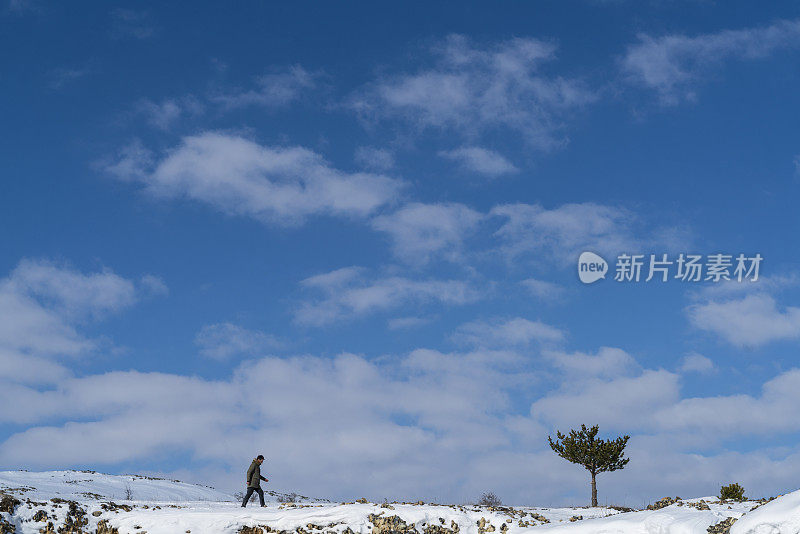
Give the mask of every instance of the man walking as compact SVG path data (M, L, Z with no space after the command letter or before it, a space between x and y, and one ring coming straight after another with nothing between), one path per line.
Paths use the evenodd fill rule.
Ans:
M260 487L261 480L268 482L268 479L261 476L260 467L264 460L264 455L258 455L251 464L247 472L247 490L242 503L242 507L245 507L254 492L258 493L261 507L265 507L264 495L263 491Z

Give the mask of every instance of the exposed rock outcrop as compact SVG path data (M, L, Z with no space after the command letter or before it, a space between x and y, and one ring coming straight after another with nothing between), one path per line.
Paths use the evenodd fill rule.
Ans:
M652 504L647 506L647 510L656 510L661 509L681 501L680 497L677 496L673 498L671 497L665 497L659 500Z
M714 525L709 526L707 530L708 534L729 534L732 526L737 520L736 518L730 517Z

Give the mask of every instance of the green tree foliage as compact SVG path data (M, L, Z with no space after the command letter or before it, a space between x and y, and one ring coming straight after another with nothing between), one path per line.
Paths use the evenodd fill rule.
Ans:
M549 446L560 456L570 462L581 465L591 473L591 506L597 506L597 497L596 474L603 472L608 472L623 469L630 459L624 457L624 452L629 436L618 437L612 440L605 440L596 438L599 431L598 425L588 428L582 424L580 430L570 430L569 434L565 435L558 431L555 441L548 435Z
M741 501L745 500L744 494L745 490L742 486L737 483L733 483L726 486L722 486L720 492L720 498L723 500L732 500Z

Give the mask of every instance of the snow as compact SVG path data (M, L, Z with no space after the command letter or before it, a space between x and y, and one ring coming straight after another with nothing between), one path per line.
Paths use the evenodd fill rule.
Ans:
M0 490L35 500L47 500L53 497L71 500L83 501L97 495L105 499L126 500L130 489L130 499L156 501L220 501L233 500L233 496L217 491L213 488L180 482L137 475L109 475L87 471L52 471L48 472L0 471Z
M705 497L685 500L658 510L646 510L621 514L612 517L582 521L578 523L557 525L547 525L539 529L549 533L594 534L706 534L708 527L731 517L738 518L755 506L754 502L731 503L720 503L717 497ZM704 501L710 510L701 510L687 505L687 503L698 503Z
M565 508L509 507L488 508L470 505L446 505L426 503L340 503L304 498L295 503L277 503L280 494L272 491L267 506L262 508L252 502L244 509L229 495L207 487L134 475L107 475L91 472L59 471L38 473L18 471L0 473L0 491L12 494L22 501L12 514L0 512L0 523L7 520L20 534L37 533L50 521L58 528L75 511L89 523L83 529L92 533L103 519L121 533L158 534L190 533L236 534L244 527L269 527L272 531L303 534L341 534L348 530L360 534L390 534L379 525L382 520L396 517L418 533L424 533L432 527L441 527L440 533L479 534L706 534L708 527L731 517L738 519L730 534L800 534L800 491L790 494L758 507L751 501L739 503L720 502L717 498L687 499L658 510L647 510L623 513L609 508L569 507ZM45 522L33 520L42 510L49 515ZM132 499L125 499L129 487ZM570 521L578 515L583 519Z
M800 491L796 491L780 497L759 507L748 514L734 524L731 530L731 534L800 534Z
M158 509L138 507L131 512L121 511L115 514L104 514L89 524L93 529L99 519L107 518L122 533L145 531L150 534L172 534L189 530L193 533L237 533L244 526L268 525L274 530L294 531L299 528L319 532L343 532L347 527L356 533L369 534L372 528L371 514L380 514L385 517L396 515L400 517L409 525L413 524L418 532L423 532L428 525L442 525L451 528L453 522L458 525L460 533L477 534L478 530L476 524L482 517L497 529L492 534L500 534L500 527L509 516L500 512L493 512L476 507L465 507L437 505L392 504L393 509L381 508L380 504L369 503L286 505L271 503L264 508L251 504L245 510L237 503L190 502L176 508L162 506ZM536 509L552 521L566 521L578 511L586 516L598 516L618 512L602 509ZM38 532L32 523L22 522L20 532L24 534ZM22 519L33 517L35 511L28 511L19 515ZM99 505L89 503L88 513L100 509ZM320 529L309 529L308 524L316 525ZM515 532L531 529L514 528Z

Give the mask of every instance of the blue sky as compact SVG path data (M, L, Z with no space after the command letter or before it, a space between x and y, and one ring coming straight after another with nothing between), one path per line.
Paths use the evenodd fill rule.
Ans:
M756 496L794 490L800 469L795 412L800 404L797 220L800 9L792 3L703 2L353 3L126 4L86 3L77 8L31 0L11 0L1 12L3 140L0 224L0 469L84 468L161 473L235 490L248 459L262 451L275 488L335 498L419 498L463 502L491 489L508 502L544 504L584 502L588 478L547 449L546 435L583 423L599 423L604 435L631 434L628 469L599 479L601 499L635 505L668 494L714 494L721 484L737 480ZM576 260L583 250L598 252L613 265L617 254L760 254L764 258L757 282L580 283Z

